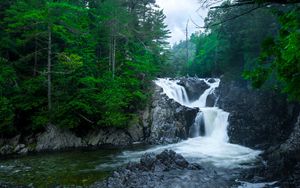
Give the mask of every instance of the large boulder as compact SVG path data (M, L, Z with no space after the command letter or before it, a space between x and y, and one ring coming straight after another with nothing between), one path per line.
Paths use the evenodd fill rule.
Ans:
M253 148L266 149L267 147L284 142L292 131L293 123L299 111L299 105L289 103L286 98L286 96L284 96L275 91L265 90L255 90L251 88L247 82L239 81L233 81L227 82L223 78L218 89L215 91L219 97L217 104L218 107L230 113L229 118L228 134L231 143L239 144Z
M150 112L150 116L149 116L151 124L150 125L150 131L149 135L148 142L152 144L163 144L174 143L179 141L183 139L187 139L189 134L189 129L192 125L198 112L198 109L189 108L181 105L173 100L168 98L165 94L162 93L162 89L158 86L156 86L153 96L152 108Z
M123 187L166 187L172 186L169 181L175 181L174 172L178 173L177 176L184 171L195 171L195 175L202 167L197 164L190 164L180 155L171 150L165 150L160 154L156 156L152 153L145 153L141 158L139 163L130 163L125 167L113 172L112 176L108 178L104 181L95 183L90 187L102 187L100 188L108 187L112 187L116 188Z
M60 129L55 126L50 124L51 125L48 125L45 132L38 136L36 149L37 151L48 150L60 150L70 148L75 148L84 146L81 138L77 137L76 135L69 131Z
M181 78L179 83L178 84L184 87L186 90L188 97L191 102L197 100L205 90L209 88L209 85L203 80L196 78L192 77L188 77L186 78ZM215 81L212 78L211 82Z
M124 130L122 129L111 128L107 128L105 129L99 129L98 131L94 131L87 135L84 139L87 145L90 146L94 147L98 147L106 145L115 146L126 146L132 143L133 141L129 134Z
M3 145L5 146L1 147L0 152L1 155L8 155L13 154L14 150L12 146L10 145Z
M280 180L282 187L297 187L300 183L300 113L297 120L297 121L294 125L294 129L286 141L279 145L271 147L266 150L263 155L264 160L267 161L267 165L263 172L267 178Z
M112 175L102 182L97 182L90 186L92 188L114 188L139 187L147 188L162 187L166 188L183 187L199 187L203 188L220 187L232 187L233 183L237 178L232 171L230 173L215 169L204 168L198 164L189 163L184 157L171 150L166 150L157 155L151 153L147 153L142 156L139 163L130 163L126 166L112 173Z

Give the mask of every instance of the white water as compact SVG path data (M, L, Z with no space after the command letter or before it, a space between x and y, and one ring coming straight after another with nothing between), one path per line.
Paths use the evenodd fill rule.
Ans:
M164 90L162 94L166 94L170 98L185 106L193 108L196 107L200 109L200 111L195 119L195 124L191 127L191 131L196 131L190 134L193 138L174 144L163 146L156 146L145 151L137 152L126 151L121 155L117 157L120 161L137 160L143 154L146 152L150 152L159 153L165 149L171 149L178 153L182 154L187 159L192 162L211 164L218 167L233 168L238 168L249 167L257 158L261 151L253 150L249 148L238 145L228 143L228 139L227 130L229 113L222 110L216 107L206 107L206 100L209 94L212 94L219 85L220 80L216 78L214 83L210 83L204 79L199 79L206 82L210 87L202 93L199 99L193 102L189 101L187 93L183 86L178 85L179 80L162 79L158 79L154 82ZM204 136L200 136L201 122L204 122L204 126L205 132Z

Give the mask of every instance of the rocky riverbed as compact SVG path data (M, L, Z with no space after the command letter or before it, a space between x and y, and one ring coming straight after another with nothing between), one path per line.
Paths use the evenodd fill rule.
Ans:
M147 153L143 155L138 163L129 163L127 166L116 171L108 178L104 181L93 184L90 188L114 188L137 187L163 187L167 188L180 187L184 187L188 188L193 187L201 187L205 188L218 187L230 187L237 183L235 181L238 175L233 169L229 175L228 172L220 170L207 168L195 163L189 163L182 155L178 154L171 150L164 150L163 152L157 155L151 153Z

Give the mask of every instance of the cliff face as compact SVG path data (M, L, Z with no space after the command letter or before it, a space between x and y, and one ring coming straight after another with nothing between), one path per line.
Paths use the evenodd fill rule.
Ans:
M192 125L193 124L198 111L198 109L185 107L181 105L173 100L168 98L165 94L162 94L162 90L160 87L156 86L153 94L153 98L150 111L149 120L150 124L149 125L149 138L147 138L147 141L152 144L163 144L174 143L179 141L183 139L187 139L189 135L189 130Z
M286 97L271 91L256 90L252 89L247 84L238 82L230 81L232 82L221 82L221 84L217 91L219 98L217 105L221 108L230 113L229 120L228 134L230 138L230 142L233 143L264 150L262 157L266 162L267 164L255 170L254 174L271 180L275 180L280 182L282 186L289 187L294 187L300 184L300 109L300 105L296 103L292 103L288 102Z
M285 97L277 93L270 91L257 90L251 89L247 84L238 82L228 82L222 81L217 91L219 98L217 105L222 109L230 113L229 120L228 134L230 138L231 143L239 144L253 148L264 149L270 146L281 143L288 138L293 129L299 109L299 105L289 103Z

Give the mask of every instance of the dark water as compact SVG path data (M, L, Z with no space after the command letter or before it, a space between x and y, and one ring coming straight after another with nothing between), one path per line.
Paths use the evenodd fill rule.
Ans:
M0 159L0 182L12 182L19 185L33 185L36 187L51 187L57 185L77 185L86 186L103 179L110 175L111 171L122 165L127 161L126 159L116 160L116 157L122 153L122 150L118 149L101 149L103 150L89 151L84 150L82 151L73 151L54 153L45 153L32 155L10 159ZM129 150L136 150L138 151L146 147L139 147Z

